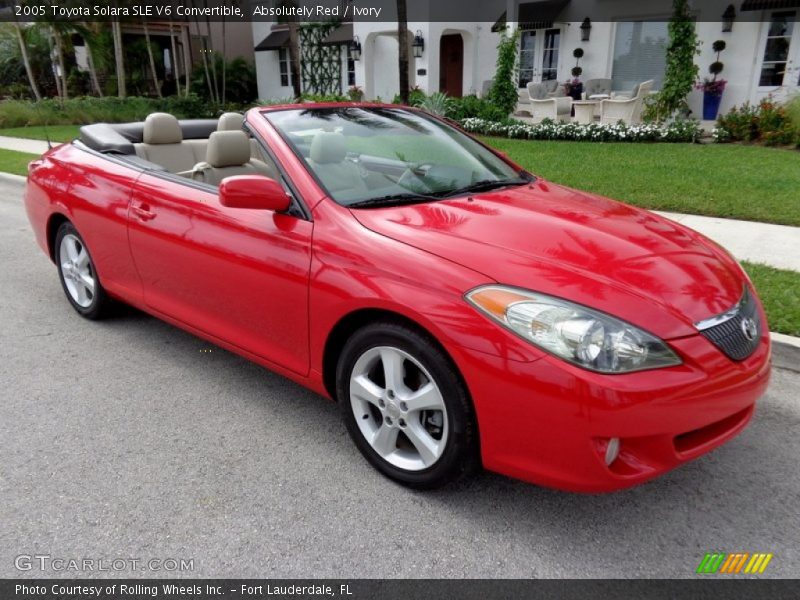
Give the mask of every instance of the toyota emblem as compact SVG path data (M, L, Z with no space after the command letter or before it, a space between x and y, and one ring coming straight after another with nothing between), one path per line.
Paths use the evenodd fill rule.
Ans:
M748 317L743 319L741 323L741 328L745 337L750 341L755 340L758 334L758 327L756 321L752 318Z

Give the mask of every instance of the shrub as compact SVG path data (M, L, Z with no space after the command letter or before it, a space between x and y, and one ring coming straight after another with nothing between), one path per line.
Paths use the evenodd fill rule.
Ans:
M441 117L448 116L451 99L445 94L441 92L435 92L421 101L417 106L429 113Z
M634 125L630 126L623 123L611 124L591 123L593 124L561 123L546 120L541 123L531 125L517 120L507 119L501 122L495 122L474 118L468 118L460 122L465 130L473 133L522 139L585 141L598 142L694 142L700 135L699 123L691 120L676 120L665 126L650 124Z
M409 106L419 106L427 97L425 93L422 89L417 86L409 91ZM392 100L392 104L403 104L401 96L397 93Z
M548 120L532 125L511 119L500 122L485 121L481 119L464 119L460 124L466 131L486 135L495 135L511 138L535 140L564 140L588 142L693 142L700 136L700 127L696 121L684 120L677 120L663 127L649 123L641 125L626 125L621 122L616 124L592 123L586 125L578 123L558 123Z
M224 107L211 104L190 93L189 97L173 96L161 99L138 97L130 97L122 99L117 97L77 97L66 100L52 99L45 99L40 102L15 100L0 101L0 128L47 125L83 124L101 122L125 122L142 120L152 112L169 112L180 118L212 118L217 116L224 110L241 110L243 106L230 104Z
M452 98L447 116L452 119L458 121L469 118L478 118L490 121L502 121L508 117L502 110L487 100L479 98L474 95L470 95L459 98Z
M739 107L735 107L725 115L719 117L713 135L714 139L719 142L737 141L754 142L760 142L766 145L784 145L798 142L800 129L796 123L794 114L800 113L800 98L795 100L784 106L775 103L771 97L766 97L756 107L746 103Z
M516 63L518 54L517 43L519 35L519 30L515 30L510 36L504 29L498 48L498 54L494 79L487 98L507 116L515 110L519 98L516 81Z

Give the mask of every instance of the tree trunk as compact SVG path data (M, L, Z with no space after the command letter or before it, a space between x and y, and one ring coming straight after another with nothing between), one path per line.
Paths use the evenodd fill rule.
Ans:
M42 97L33 72L21 27L15 18L14 23L18 40L20 46L20 50L24 65L31 89L37 101L41 101Z
M409 104L410 97L409 74L408 39L407 7L406 0L396 0L398 20L398 58L399 80L399 94L401 98L402 104Z
M227 87L227 83L226 79L227 75L227 57L226 34L226 21L223 15L222 20L222 82L221 103L223 107L226 103Z
M84 41L87 55L87 65L89 70L91 82L96 94L100 97L104 96L101 86L100 86L94 61L91 45L87 37L84 37Z
M114 48L118 95L121 99L127 97L126 84L126 78L122 40L121 23L117 20L112 21L112 32Z
M63 41L59 32L53 29L52 32L55 43L58 65L59 74L61 82L61 97L66 100L69 96L67 82L67 78L65 60L63 46Z
M176 89L176 95L181 96L181 90L178 66L177 46L176 44L172 21L170 19L169 24L171 51L171 73L175 81Z
M300 37L299 26L294 17L289 23L289 52L291 81L293 89L293 94L296 101L300 101L302 93L301 78L300 51Z
M162 98L161 88L159 86L157 74L154 57L151 45L151 40L146 19L142 18L142 22L146 41L147 50L152 78L154 88L158 97Z
M217 75L215 48L211 29L210 18L206 13L207 40L208 38L209 59L213 84L215 100L219 103L220 97L220 92ZM208 0L203 0L204 8L208 8Z

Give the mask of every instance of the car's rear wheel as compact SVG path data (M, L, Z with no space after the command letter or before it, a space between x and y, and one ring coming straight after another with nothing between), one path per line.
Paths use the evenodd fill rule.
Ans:
M471 403L465 387L451 362L431 339L415 330L396 323L387 322L370 325L356 332L347 342L340 357L337 372L337 396L348 431L361 452L373 466L392 479L414 488L431 488L438 487L472 470L477 462L477 435Z
M68 222L64 222L58 229L55 242L55 258L62 287L69 302L78 313L89 319L99 319L106 314L111 302L100 282L87 246L74 226Z

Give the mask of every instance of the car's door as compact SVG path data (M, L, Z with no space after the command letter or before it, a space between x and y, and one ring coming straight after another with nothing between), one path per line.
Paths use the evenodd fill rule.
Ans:
M143 283L145 304L152 309L298 373L308 372L308 287L313 223L301 217L258 210L229 208L220 205L215 188L169 175L144 173L134 188L129 211L129 237L132 254Z

